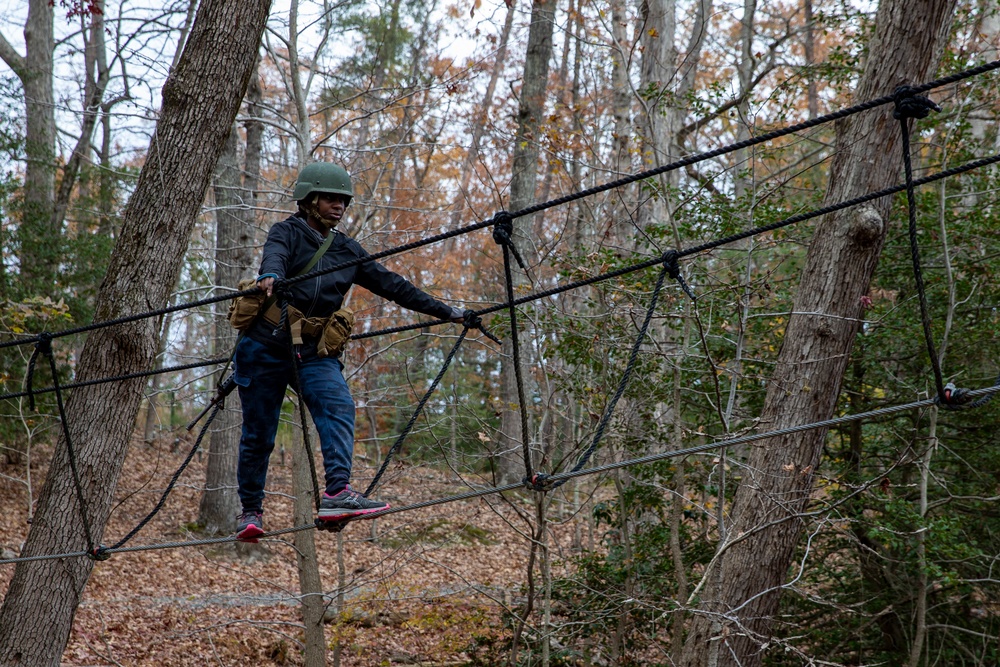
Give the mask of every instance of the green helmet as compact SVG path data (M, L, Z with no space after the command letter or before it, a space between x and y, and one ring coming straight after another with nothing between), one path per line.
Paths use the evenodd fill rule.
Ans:
M305 200L311 193L332 193L344 195L353 199L352 184L350 174L341 166L323 162L315 162L304 167L299 174L292 197L296 201Z

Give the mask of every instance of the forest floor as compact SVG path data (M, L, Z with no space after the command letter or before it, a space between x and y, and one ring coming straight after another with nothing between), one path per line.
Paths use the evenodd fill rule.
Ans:
M494 665L508 655L511 631L505 613L522 598L529 552L526 517L535 517L531 497L524 493L452 503L349 524L343 532L345 580L338 584L338 535L314 531L322 582L329 601L325 630L330 666L336 652L342 666L425 665ZM61 662L63 666L302 665L303 661L295 552L288 534L254 546L230 544L121 553L95 565ZM184 443L173 453L169 441L152 444L133 443L115 494L116 503L102 542L112 545L152 509L189 449ZM162 509L128 546L204 538L189 529L197 519L205 462L195 458ZM376 496L397 506L467 491L469 487L432 468L397 465ZM5 559L17 555L28 532L28 497L23 472L11 467L0 474L0 551ZM291 457L283 463L276 453L271 465L264 519L267 531L292 526ZM574 519L551 526L554 562L570 557ZM37 493L41 487L47 456L35 450L32 475ZM5 593L15 567L0 565L0 593ZM342 589L345 603L338 613L335 598Z

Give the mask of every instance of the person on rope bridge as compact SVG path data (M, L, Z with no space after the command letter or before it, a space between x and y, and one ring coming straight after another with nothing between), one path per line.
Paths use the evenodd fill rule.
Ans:
M355 492L350 485L354 439L355 405L343 373L341 353L350 336L354 316L342 304L352 285L357 284L404 307L435 318L463 322L464 311L441 302L373 260L290 285L279 295L275 282L348 262L368 255L358 242L336 229L353 198L351 177L343 167L328 163L312 163L301 170L293 194L299 211L269 229L256 285L264 292L257 299L237 300L230 312L231 323L244 332L235 351L233 380L239 389L243 418L237 471L238 493L243 507L237 522L237 539L254 542L264 532L262 518L265 482L286 387L301 382L300 396L304 399L318 431L325 471L325 488L318 513L320 520L335 521L384 510L390 505Z

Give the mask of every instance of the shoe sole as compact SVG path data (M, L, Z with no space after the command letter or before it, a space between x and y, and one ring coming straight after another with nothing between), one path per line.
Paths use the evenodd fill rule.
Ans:
M258 537L264 534L264 531L259 527L253 524L250 524L242 531L236 534L236 537L238 541L249 543L258 543Z
M344 519L359 517L383 512L391 507L388 504L383 507L363 510L325 509L318 510L318 519L325 521L336 521Z

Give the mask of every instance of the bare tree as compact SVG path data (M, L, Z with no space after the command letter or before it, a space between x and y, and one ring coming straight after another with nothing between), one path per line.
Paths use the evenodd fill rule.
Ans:
M163 87L161 114L137 186L124 214L123 227L97 301L96 318L106 321L164 305L179 273L183 253L214 168L246 88L270 4L269 0L238 2L231 0L206 0L200 5L190 38L177 65ZM89 550L100 540L113 504L113 495L141 401L144 379L90 386L72 395L65 409L79 473L81 506L70 469L68 441L60 437L22 555L26 556ZM19 563L0 611L0 664L57 665L92 568L90 560L73 558ZM150 318L93 331L87 340L76 371L80 381L149 369L156 349L155 320Z
M688 634L682 664L688 667L707 665L759 665L772 629L773 618L802 524L798 517L808 501L827 431L819 430L766 440L752 450L744 480L737 491L727 540L719 545L714 567L722 569L718 593L709 586ZM861 316L862 296L866 293L886 237L890 200L886 197L876 203L826 216L820 221L808 253L776 368L770 382L761 421L770 430L831 418ZM866 67L857 87L857 97L864 101L892 91L901 84L925 79L935 70L955 5L954 0L932 0L918 5L902 0L885 0L880 4ZM826 202L837 202L896 183L900 169L901 145L898 126L883 109L846 118L837 124L837 154L832 164ZM721 615L722 632L711 633L712 622Z

